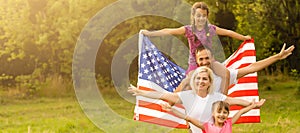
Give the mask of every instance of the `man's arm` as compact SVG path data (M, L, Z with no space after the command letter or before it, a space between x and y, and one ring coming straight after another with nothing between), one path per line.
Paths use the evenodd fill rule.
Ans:
M293 45L289 47L289 48L285 50L286 44L284 44L280 52L280 53L277 54L269 57L265 59L259 61L251 64L251 65L245 67L240 69L238 69L237 79L238 79L248 74L256 72L261 70L265 68L279 60L285 59L287 57L291 54L295 47Z

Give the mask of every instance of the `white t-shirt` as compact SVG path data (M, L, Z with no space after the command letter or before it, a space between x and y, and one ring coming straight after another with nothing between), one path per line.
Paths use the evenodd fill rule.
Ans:
M193 90L190 90L186 91L178 92L178 95L180 98L186 111L186 114L191 117L194 118L203 123L208 122L213 122L212 115L212 104L217 101L224 101L226 98L226 96L220 93L215 92L211 94L209 94L204 98L201 97L194 93ZM190 126L193 133L202 133L202 130L199 128L190 123Z
M213 85L214 89L214 92L220 92L221 94L221 84L222 78L214 74L214 81ZM228 69L230 73L230 79L229 83L230 85L232 84L236 84L237 80L237 76L238 70L234 69Z

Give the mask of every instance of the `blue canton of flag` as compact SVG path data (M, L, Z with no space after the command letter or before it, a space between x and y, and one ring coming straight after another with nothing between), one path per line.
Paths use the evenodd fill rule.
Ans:
M144 37L143 40L140 58L139 69L139 78L141 79L148 80L154 83L155 83L164 89L170 92L173 92L180 83L181 81L185 76L185 70L178 66L172 62L161 53L152 43L149 39L148 37Z

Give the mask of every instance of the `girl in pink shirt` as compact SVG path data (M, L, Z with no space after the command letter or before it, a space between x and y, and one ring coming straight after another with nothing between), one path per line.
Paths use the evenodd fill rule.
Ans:
M203 133L232 133L232 124L234 124L241 116L243 114L249 111L254 108L258 107L258 105L253 100L251 104L248 106L238 111L231 119L227 119L229 115L229 104L223 101L218 101L214 103L213 104L212 109L212 113L213 123L208 122L202 123L196 119L183 114L170 106L168 103L162 103L161 106L162 106L164 110L171 111L176 115L183 119L184 119L189 122L201 129L202 129Z
M196 63L195 54L195 49L200 45L202 45L209 48L212 48L213 44L213 37L216 37L218 35L224 36L228 36L239 40L247 40L251 39L251 37L242 35L231 30L224 29L208 23L208 21L209 9L206 3L202 2L195 2L191 9L191 25L187 25L177 28L167 28L160 30L154 31L142 30L141 33L147 36L153 36L176 35L185 35L188 41L189 45L189 58L188 62L189 66L187 70L186 71L186 75L187 75L192 71L199 67ZM212 62L212 68L215 74L223 78L221 85L222 84L223 89L228 87L228 80L229 74L226 70L226 67L221 64L221 63L217 61L213 61L215 62Z

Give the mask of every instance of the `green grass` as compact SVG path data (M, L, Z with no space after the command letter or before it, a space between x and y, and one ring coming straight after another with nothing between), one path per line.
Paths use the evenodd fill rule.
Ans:
M100 127L103 125L110 127L110 132L126 132L130 133L135 132L159 132L182 133L188 133L188 131L179 129L172 130L158 127L153 125L142 122L132 121L134 104L128 102L121 97L115 96L117 93L110 91L105 91L105 95L103 95L106 103L111 110L120 116L119 118L110 117L108 113L103 116L88 117L101 119L100 123L95 119L92 121L85 115L77 101L76 96L45 98L47 97L38 97L25 99L23 98L14 98L6 96L6 92L0 92L0 133L24 133L28 132L28 128L30 128L31 133L104 133L96 125ZM260 97L267 99L266 103L261 109L261 123L255 124L237 124L233 126L233 132L250 133L291 133L300 132L300 96L297 89L300 83L297 81L286 78L272 78L260 76L259 89L260 87ZM100 111L92 107L85 110L86 113L90 111ZM113 124L121 121L126 124L118 125Z

